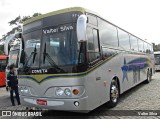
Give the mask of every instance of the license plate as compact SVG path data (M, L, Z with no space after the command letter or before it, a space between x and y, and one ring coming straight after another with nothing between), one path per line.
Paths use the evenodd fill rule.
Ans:
M46 106L47 105L47 101L45 100L37 100L37 104L40 105L45 105Z

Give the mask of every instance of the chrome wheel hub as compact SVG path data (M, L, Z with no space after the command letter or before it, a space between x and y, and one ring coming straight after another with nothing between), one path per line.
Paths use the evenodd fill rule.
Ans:
M150 73L147 74L148 81L149 83L151 79L150 74Z
M114 103L118 102L117 101L118 95L118 90L116 86L114 84L111 88L111 98Z

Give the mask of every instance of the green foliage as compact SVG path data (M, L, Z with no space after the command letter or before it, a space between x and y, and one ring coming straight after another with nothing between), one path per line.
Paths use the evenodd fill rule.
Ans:
M17 31L21 32L22 31L21 27L18 26L19 23L23 23L27 20L33 17L35 17L41 15L41 13L35 13L31 16L22 16L24 17L19 16L7 23L9 23L9 26L16 25L13 29L12 27L12 30L3 35L2 38L3 39L7 36L11 35L9 34L14 34L16 30ZM0 38L0 40L1 40L1 39Z
M153 43L153 47L154 51L160 51L160 44L156 45Z
M31 16L34 17L42 15L41 13L35 13Z
M23 16L22 21L21 19L22 23L31 18L30 16Z
M18 23L21 18L20 16L16 17L15 19L10 21L9 23L10 27L12 25L17 25L17 21Z

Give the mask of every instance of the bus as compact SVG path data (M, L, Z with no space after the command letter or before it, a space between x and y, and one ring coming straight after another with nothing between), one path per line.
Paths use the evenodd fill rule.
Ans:
M23 25L23 33L16 36L22 39L22 44L18 75L19 77L19 88L22 105L30 107L43 108L47 109L69 111L88 112L107 102L110 107L113 107L117 105L120 95L129 89L144 81L148 83L151 81L151 78L154 71L154 58L153 49L151 44L128 32L106 20L98 14L84 8L78 7L74 7L56 11L32 18L26 21Z
M9 67L12 65L14 65L15 69L15 73L18 74L17 72L18 70L18 65L19 57L20 49L20 45L18 44L13 46L12 46L9 51L8 63L6 67L6 72L5 70L6 74L6 89L8 92L8 84L7 81L8 83L7 77L8 72L9 74Z
M6 84L6 77L5 70L7 63L8 56L6 55L0 55L0 86L5 86Z
M160 51L156 51L158 52L154 52L155 62L155 70L158 71L160 70Z

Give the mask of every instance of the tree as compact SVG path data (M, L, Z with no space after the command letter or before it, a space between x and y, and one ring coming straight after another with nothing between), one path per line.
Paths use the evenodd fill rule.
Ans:
M20 16L16 17L15 19L10 21L9 23L10 27L12 25L17 25L17 21L18 23L21 18Z
M27 20L33 17L35 17L41 15L41 13L35 13L31 16L22 16L24 17L19 16L12 20L8 22L9 24L9 26L14 26L11 31L7 32L6 34L2 35L2 39L0 39L0 41L5 40L5 38L11 34L13 34L18 31L19 32L23 31L22 30L21 26L18 24L21 24L25 22ZM3 50L5 50L1 47L3 46L0 46L0 53L4 54L3 53Z
M41 13L35 13L31 16L34 17L42 15Z
M160 44L157 44L157 46L154 42L153 44L153 50L156 51L160 51Z
M30 16L23 16L22 20L21 18L21 23L22 23L31 18Z

